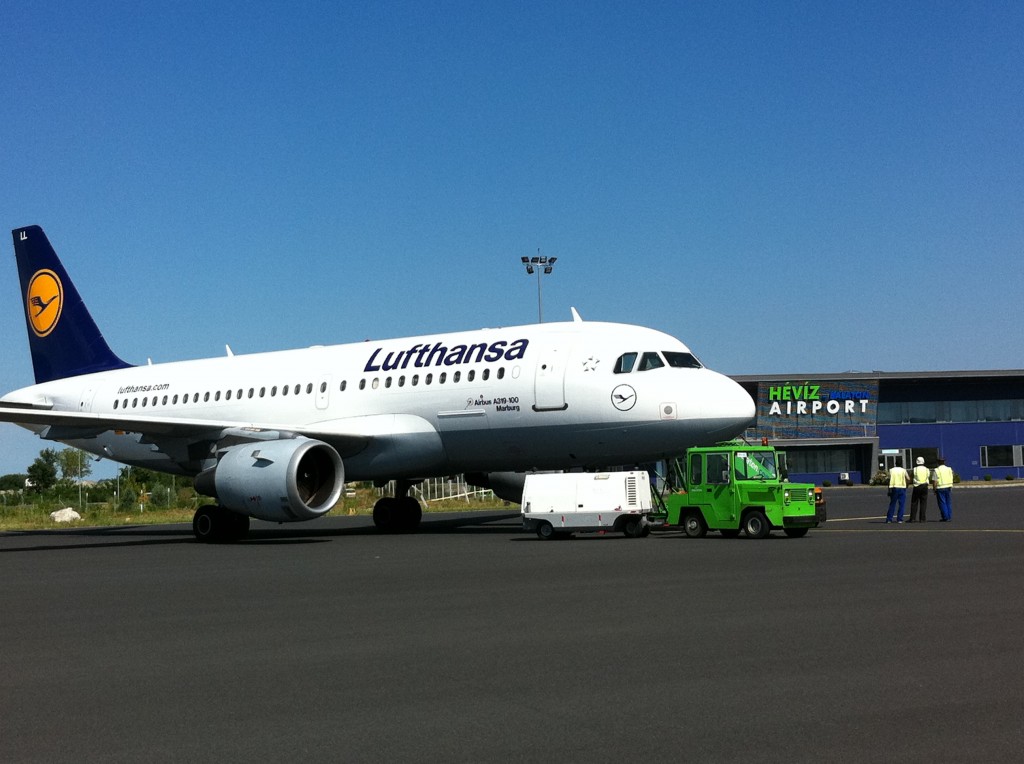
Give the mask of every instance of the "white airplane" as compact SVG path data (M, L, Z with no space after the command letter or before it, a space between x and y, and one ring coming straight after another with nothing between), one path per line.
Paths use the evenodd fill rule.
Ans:
M111 351L40 226L14 229L13 235L36 383L0 397L0 420L24 426L44 439L58 441L122 463L195 478L196 489L219 502L196 510L192 528L200 541L231 541L247 534L250 517L279 522L307 521L325 514L337 503L345 481L397 482L396 497L379 499L372 515L379 530L404 531L418 527L422 509L408 489L424 478L465 472L470 483L492 486L499 496L520 502L525 471L584 469L642 463L677 456L688 446L713 443L740 434L754 419L754 401L736 382L703 366L682 342L666 334L638 326L582 321L574 309L572 322L539 324L242 355L138 366L128 364Z

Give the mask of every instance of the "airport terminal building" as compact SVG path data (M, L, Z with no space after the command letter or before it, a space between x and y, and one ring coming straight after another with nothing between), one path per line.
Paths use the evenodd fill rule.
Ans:
M786 451L791 481L868 483L878 469L898 464L909 468L919 456L932 468L941 455L962 480L999 480L1024 478L1024 370L995 371L847 373L811 376L733 376L756 400L757 424L744 434L751 443L766 438L770 444Z

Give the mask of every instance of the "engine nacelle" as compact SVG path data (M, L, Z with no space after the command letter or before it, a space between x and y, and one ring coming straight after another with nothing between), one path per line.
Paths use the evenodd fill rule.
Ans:
M466 473L464 477L470 485L489 489L502 500L518 504L522 503L526 472L490 472L488 473Z
M230 447L221 454L216 466L200 474L195 481L197 491L216 498L221 505L235 512L274 522L290 522L310 520L327 513L339 499L344 486L344 469L342 461L336 450L328 444L306 438L254 442Z

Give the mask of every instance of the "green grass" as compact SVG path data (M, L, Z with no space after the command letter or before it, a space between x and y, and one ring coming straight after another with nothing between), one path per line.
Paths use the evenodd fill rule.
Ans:
M90 504L82 510L75 502L55 503L51 501L36 504L0 505L0 531L50 530L91 527L107 527L180 523L191 523L195 507L150 508L140 511L137 507L130 511L116 508L111 504ZM492 497L486 500L474 500L468 501L455 499L431 502L423 508L426 513L483 510L502 510L518 511L518 505L507 505L499 499ZM328 513L335 516L371 515L376 495L374 491L359 491L355 497L344 498ZM56 523L49 517L50 513L68 506L81 514L83 519L66 523Z

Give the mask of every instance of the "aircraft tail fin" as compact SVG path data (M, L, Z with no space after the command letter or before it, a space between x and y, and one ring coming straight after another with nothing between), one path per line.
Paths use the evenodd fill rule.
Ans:
M29 226L12 230L15 253L26 313L28 336L36 383L107 370L126 368L132 366L114 354L103 337L74 285L40 226Z

